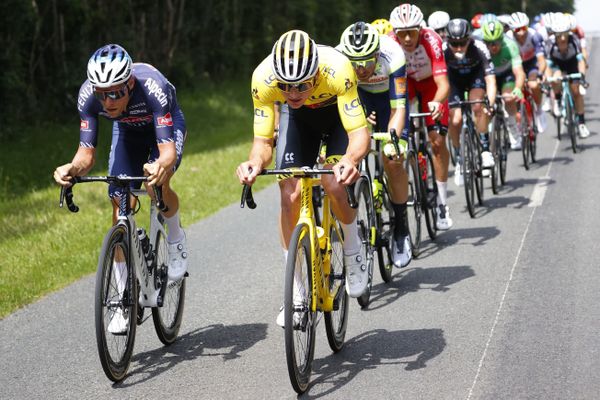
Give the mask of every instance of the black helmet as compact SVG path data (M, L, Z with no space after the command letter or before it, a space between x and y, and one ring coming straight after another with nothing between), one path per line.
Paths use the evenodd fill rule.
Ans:
M470 31L470 24L464 19L460 18L456 18L449 21L448 25L447 25L446 29L448 33L448 39L452 39L457 40L468 38Z

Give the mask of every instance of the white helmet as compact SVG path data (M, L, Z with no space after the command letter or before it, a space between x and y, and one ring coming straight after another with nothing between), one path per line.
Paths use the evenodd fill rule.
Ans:
M130 77L132 73L132 59L122 47L116 44L108 44L98 49L91 57L88 62L87 69L87 78L94 87L102 88L106 88L126 82Z
M566 15L569 21L570 29L571 30L572 30L576 29L577 25L577 21L575 16L572 14L568 13L564 15Z
M450 18L449 14L444 11L436 11L430 15L428 19L428 23L429 27L435 30L444 29L448 25Z
M508 22L510 29L516 29L529 26L529 19L527 15L525 13L521 12L515 12L510 15L510 19Z
M305 31L298 30L292 30L283 34L274 44L271 55L271 64L272 70L277 80L284 83L290 83L295 84L309 79L315 76L317 72L319 64L317 46Z
M570 31L570 23L569 18L562 13L558 12L552 15L551 28L553 32L557 33L561 33Z
M423 14L419 8L415 5L405 3L398 6L392 10L390 17L390 22L394 29L401 29L420 28L423 21Z
M541 17L541 22L543 27L549 28L551 25L552 15L553 14L549 12L547 13L543 13Z

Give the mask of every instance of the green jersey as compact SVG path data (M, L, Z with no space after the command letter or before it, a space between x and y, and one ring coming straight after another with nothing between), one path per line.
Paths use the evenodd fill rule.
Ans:
M522 61L520 56L518 44L513 40L504 35L502 41L501 49L498 54L491 56L495 69L496 75L504 75L512 72L512 68L522 65Z

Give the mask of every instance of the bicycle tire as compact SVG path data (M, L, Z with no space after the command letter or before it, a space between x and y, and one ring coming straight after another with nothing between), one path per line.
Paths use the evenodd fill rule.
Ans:
M96 276L95 297L95 327L98 352L102 367L107 377L114 382L118 382L124 379L128 370L134 345L137 322L138 293L135 268L130 264L128 230L122 225L115 225L109 231L105 237L101 248ZM120 295L116 278L114 278L113 263L117 249L121 249L126 261L127 278L122 295ZM108 331L108 326L115 314L115 303L122 313L127 316L127 327L124 335L114 335Z
M560 113L559 116L555 116L556 123L557 129L557 138L560 142L561 138L561 130L562 126L561 115Z
M312 262L310 234L308 224L298 224L294 230L290 242L286 268L284 293L285 339L285 348L288 371L291 383L295 391L300 394L305 392L309 383L315 346L316 312L311 312L312 292ZM295 292L301 293L304 298L295 305L294 298ZM295 290L294 286L297 279L297 285L303 285ZM299 278L294 278L297 273ZM298 333L299 339L295 338Z
M412 253L413 257L418 257L420 253L421 237L421 231L422 209L420 177L415 153L412 150L407 156L407 161L408 189L407 211L409 235L411 243Z
M501 156L500 160L501 164L500 171L500 181L503 186L506 182L506 177L508 156L510 149L510 142L508 128L505 122L506 121L502 121L501 126L501 142L500 140L501 145L500 150L501 148Z
M330 293L336 295L334 302L334 311L324 312L324 317L327 337L330 348L335 353L339 352L344 346L346 332L347 328L349 308L349 296L345 290L346 268L343 255L343 245L341 229L338 225L332 225L330 231L330 241L331 245L329 285Z
M522 141L522 156L525 169L529 171L529 159L530 145L529 124L529 120L526 108L522 102L519 109L520 117L520 133Z
M491 171L491 179L492 191L494 195L498 194L500 185L499 184L501 161L500 126L498 120L494 124L493 134L492 132L491 137L491 144L493 151L493 155L495 163Z
M355 197L358 202L357 215L357 220L359 236L366 255L366 259L368 272L368 283L365 292L356 300L363 309L369 306L373 279L374 261L374 245L376 236L375 229L375 223L373 199L370 181L365 174L359 180L355 186Z
M531 128L529 132L530 138L529 144L530 148L530 151L529 151L531 163L536 163L537 139L538 128L537 126L535 117L532 114L531 122L532 120ZM532 113L536 113L535 112L532 105Z
M571 103L567 98L566 105L566 117L568 120L568 133L571 140L571 146L573 153L577 153L577 124L575 120L577 118L572 107Z
M464 127L461 132L461 158L462 162L460 165L463 171L465 195L468 211L471 218L475 218L475 187L474 164L472 147L471 138L466 127Z
M162 231L158 230L155 243L154 242L156 270L155 268L155 277L167 285L165 292L162 307L152 307L152 314L155 330L159 339L163 344L168 345L172 344L177 338L181 325L183 314L185 301L186 281L185 277L175 282L169 282L167 276L167 268L169 260L167 241L163 235Z
M422 181L423 185L424 200L426 201L425 215L426 227L431 240L435 240L437 236L437 212L438 202L437 204L438 191L435 172L432 155L429 149L425 150L424 155L426 158L426 164L427 169L426 174L426 179Z
M391 237L393 233L395 224L394 219L394 212L392 207L386 180L384 178L379 194L381 203L376 210L376 229L377 233L376 244L377 254L379 269L382 279L385 283L389 283L392 279L393 265L391 249Z
M313 213L315 217L315 222L317 226L322 226L322 217L321 219L322 211L323 186L317 186L313 188L312 195Z

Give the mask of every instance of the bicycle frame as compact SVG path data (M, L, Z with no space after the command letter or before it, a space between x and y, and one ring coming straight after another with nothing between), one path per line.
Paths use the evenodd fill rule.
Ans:
M296 225L306 224L309 230L312 261L311 269L312 279L312 293L311 312L319 311L328 312L334 311L335 301L344 288L340 284L332 294L329 287L331 267L331 260L332 246L329 232L332 227L338 232L338 237L343 237L339 231L340 227L336 224L331 212L330 201L327 194L323 197L323 208L322 227L317 226L312 201L313 186L320 186L321 178L315 178L314 175L333 174L333 170L327 169L313 169L305 167L299 168L265 170L261 171L261 175L286 175L300 179L300 209L299 218ZM250 186L244 186L241 203L242 208L246 203L250 209L256 208L256 204L253 200ZM356 208L357 204L352 190L346 187L351 208ZM321 236L317 233L320 227L324 231Z

